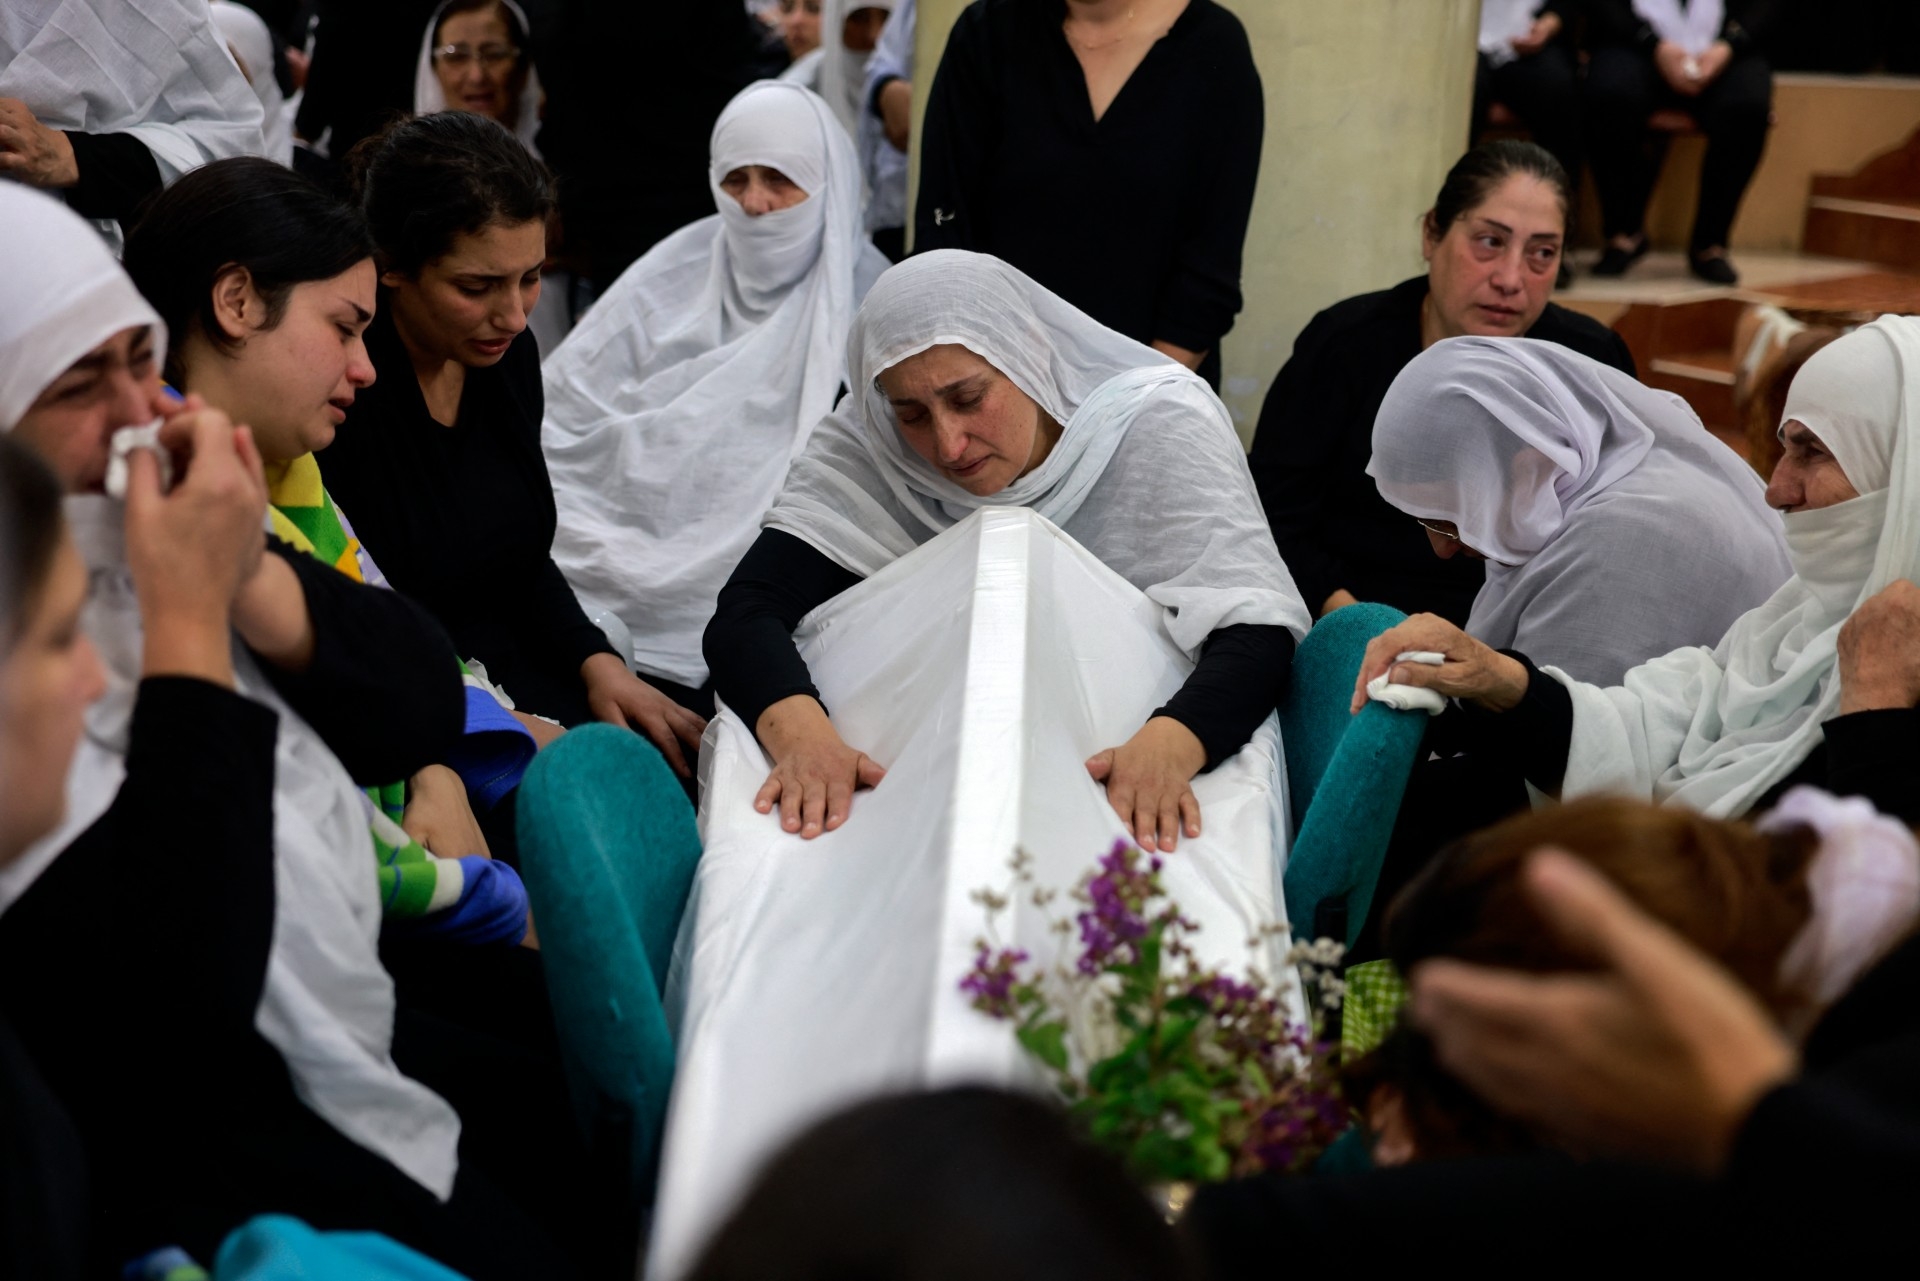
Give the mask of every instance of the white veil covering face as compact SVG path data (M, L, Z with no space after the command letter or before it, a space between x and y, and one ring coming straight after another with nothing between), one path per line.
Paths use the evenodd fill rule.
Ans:
M1492 647L1516 649L1585 681L1610 685L1639 663L1686 645L1712 645L1746 611L1766 600L1792 573L1779 516L1766 506L1764 486L1750 467L1708 433L1681 399L1557 344L1526 339L1463 337L1437 343L1410 362L1390 387L1375 422L1369 472L1387 502L1416 518L1455 523L1464 543L1490 559L1465 630Z
M1169 634L1191 658L1212 631L1233 624L1283 625L1302 637L1311 619L1275 546L1225 407L1201 379L1169 358L1102 325L997 258L955 249L916 255L882 275L857 314L848 343L849 395L813 432L766 524L802 539L854 573L868 576L985 506L1024 506L1046 517L1169 613ZM994 495L979 498L948 479L905 444L876 378L898 362L941 343L961 345L998 369L1063 426L1062 434L1042 465Z
M1598 688L1552 672L1570 688L1575 717L1564 794L1615 791L1681 804L1715 817L1740 816L1799 764L1822 739L1822 725L1837 712L1841 694L1836 649L1840 628L1860 604L1896 581L1920 576L1920 320L1886 316L1832 343L1809 359L1791 386L1784 419L1802 421L1822 439L1861 496L1829 507L1784 516L1793 576L1772 598L1737 621L1714 649L1684 649L1636 667L1617 688Z
M262 18L251 9L233 0L211 0L210 11L216 26L239 65L263 111L262 131L266 157L284 165L291 165L293 149L293 117L275 75L274 36Z
M859 9L872 8L893 12L897 0L824 0L821 22L821 58L818 75L818 91L852 139L858 138L865 85L865 72L873 51L859 52L846 48L843 39L845 18Z
M537 158L540 154L534 142L540 127L540 112L543 100L543 90L529 50L525 46L531 30L526 13L515 0L498 0L515 18L522 34L521 56L527 60L527 74L517 105L516 117L512 131L522 144ZM434 114L450 109L445 94L432 62L436 31L447 8L455 0L443 0L430 18L423 35L416 71L413 111L418 115Z
M215 159L262 153L262 110L201 0L6 0L0 7L0 97L21 98L44 126L94 134L116 132L134 135L153 153L164 182Z
M390 1058L395 993L376 951L381 915L374 858L361 793L321 739L278 695L237 639L232 650L237 691L276 712L274 823L275 922L268 970L255 1025L286 1061L299 1098L343 1134L386 1159L443 1200L452 1193L460 1123L453 1109L430 1090L402 1075ZM109 336L131 326L160 324L95 232L61 203L11 183L0 182L0 280L6 280L9 306L0 310L0 424L10 429L44 385ZM123 507L102 495L69 496L66 516L89 571L90 589L82 621L107 670L108 690L92 707L67 782L67 815L60 827L0 873L0 912L17 900L62 851L104 814L119 791L141 668L141 617L124 553Z
M888 264L861 235L858 165L850 142L817 95L795 84L763 80L738 94L715 122L709 175L718 211L661 241L621 276L543 366L546 395L543 443L560 516L552 555L580 594L616 612L634 636L632 659L641 670L698 688L707 680L700 640L719 590L752 542L812 426L831 410L844 372L846 333L861 295ZM719 186L729 171L751 164L776 168L810 194L798 205L755 217Z

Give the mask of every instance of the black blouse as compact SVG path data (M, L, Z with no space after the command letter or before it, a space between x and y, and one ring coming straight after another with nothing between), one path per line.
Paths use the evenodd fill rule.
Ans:
M1422 528L1380 496L1367 468L1375 417L1392 381L1421 351L1421 311L1429 286L1423 275L1385 291L1349 298L1319 313L1301 333L1263 403L1249 461L1277 545L1310 609L1317 614L1333 591L1345 589L1361 600L1385 603L1408 613L1433 612L1463 626L1485 576L1482 563L1460 555L1444 562L1435 556ZM1526 337L1557 343L1631 375L1635 365L1623 339L1593 319L1550 303Z
M477 659L520 708L573 725L591 719L579 670L587 657L614 649L589 621L550 553L558 516L539 438L545 402L537 344L530 330L520 334L497 365L468 370L455 427L433 420L385 298L365 338L379 378L360 392L333 444L319 458L326 486L393 587L423 603L449 631L462 659Z
M1211 0L1195 0L1147 55L1097 122L1093 117L1085 76L1061 28L1065 0L978 0L959 15L932 83L925 118L914 249L959 248L995 254L1113 329L1142 342L1162 340L1213 355L1241 307L1241 258L1259 166L1264 120L1260 80L1240 21Z
M716 691L751 729L765 709L783 698L802 694L820 699L791 636L804 614L862 580L801 538L772 529L763 530L718 596L716 612L705 633L703 647ZM1171 701L1151 714L1178 720L1202 742L1209 770L1239 751L1286 691L1295 644L1292 633L1282 626L1239 624L1216 629L1203 643L1200 661Z

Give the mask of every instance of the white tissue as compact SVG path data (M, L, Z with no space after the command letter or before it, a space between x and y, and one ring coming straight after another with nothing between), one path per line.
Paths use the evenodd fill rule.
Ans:
M1447 698L1435 690L1402 684L1389 683L1387 673L1368 681L1366 691L1369 698L1399 710L1422 710L1433 716L1439 715L1447 705ZM1410 662L1438 666L1445 662L1445 655L1430 651L1405 651L1396 656L1395 663Z
M173 460L168 451L159 445L158 438L163 420L157 418L143 426L122 428L114 432L110 440L110 457L105 480L106 491L111 498L125 501L129 480L128 456L136 449L146 449L152 453L158 463L161 492L169 491L173 480Z

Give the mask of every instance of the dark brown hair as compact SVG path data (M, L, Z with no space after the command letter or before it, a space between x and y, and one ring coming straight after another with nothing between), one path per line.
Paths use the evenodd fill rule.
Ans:
M50 573L63 531L61 485L35 451L5 435L0 435L0 659L10 652L25 628Z
M1475 146L1458 160L1447 175L1433 205L1423 218L1423 228L1434 241L1442 238L1453 224L1474 212L1507 178L1524 173L1552 186L1558 197L1566 237L1571 238L1573 217L1571 181L1565 169L1554 156L1536 143L1502 138Z

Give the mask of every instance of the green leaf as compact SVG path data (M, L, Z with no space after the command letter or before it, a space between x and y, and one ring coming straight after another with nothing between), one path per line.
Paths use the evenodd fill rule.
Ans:
M1023 1026L1016 1030L1017 1040L1031 1055L1056 1072L1065 1073L1068 1069L1069 1058L1065 1044L1065 1025L1061 1021Z

